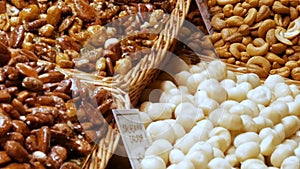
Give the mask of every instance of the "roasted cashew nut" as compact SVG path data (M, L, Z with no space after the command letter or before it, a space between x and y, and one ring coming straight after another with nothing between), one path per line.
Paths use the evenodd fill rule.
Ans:
M280 67L282 68L274 69L270 70L270 74L277 74L282 76L283 77L288 77L290 74L290 69L287 67Z
M240 43L233 43L232 45L231 43L229 50L234 57L238 59L242 58L241 57L241 52L245 51L246 47L246 46Z
M278 41L282 42L284 44L289 45L293 45L293 43L288 39L284 37L284 31L286 31L282 28L278 27L275 31L275 37L276 37Z
M260 77L264 78L268 76L269 75L268 71L269 72L271 68L271 65L269 61L265 58L261 56L254 56L249 59L246 65L246 66L248 70L249 71L256 74Z
M269 19L265 19L267 20L264 20L258 30L258 36L262 38L264 38L268 30L269 30L276 27L276 25L274 21L275 20Z
M276 62L282 65L286 64L285 63L285 60L281 58L275 54L270 52L268 52L265 57L265 58L271 62Z
M225 21L229 27L238 27L242 25L244 21L244 19L240 16L232 16L230 17Z
M252 9L249 9L247 14L245 18L244 19L244 23L250 26L255 22L257 15L257 10L254 8L250 8Z
M221 30L227 26L227 23L223 20L225 16L224 15L223 13L219 13L219 14L214 15L211 20L211 23L214 29L217 30Z
M269 46L269 45L270 44L266 43L263 45L259 47L256 47L251 43L247 45L246 49L247 53L249 53L250 56L262 56L266 54L268 50Z
M300 33L300 16L299 18L290 23L290 25L286 32L284 33L284 37L288 39L293 39L297 37Z
M235 4L239 2L239 0L217 0L217 4L223 6L229 4Z
M271 29L267 31L265 38L267 43L269 43L270 47L271 46L277 42L277 39L275 37L275 29Z
M258 11L257 13L256 22L259 22L270 16L272 12L271 11L269 7L265 5L262 5Z

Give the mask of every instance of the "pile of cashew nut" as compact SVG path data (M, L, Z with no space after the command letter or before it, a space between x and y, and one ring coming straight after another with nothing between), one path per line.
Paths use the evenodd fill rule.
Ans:
M180 66L181 71L176 72L172 78L163 73L158 79L150 85L151 92L145 92L144 97L148 95L140 107L140 114L148 135L151 140L151 145L145 152L145 156L141 163L143 169L197 169L201 168L212 169L286 169L291 168L300 169L300 89L295 85L287 85L281 75L271 75L262 83L257 75L253 73L239 75L227 70L226 64L220 61L213 61L208 64L201 62L196 65L189 66L185 65Z
M261 77L265 78L270 74L276 74L296 80L300 80L300 23L300 19L299 15L300 11L300 0L208 0L208 5L212 16L211 21L214 31L211 37L211 39L218 54L223 61L233 64L247 67L249 71L255 73Z

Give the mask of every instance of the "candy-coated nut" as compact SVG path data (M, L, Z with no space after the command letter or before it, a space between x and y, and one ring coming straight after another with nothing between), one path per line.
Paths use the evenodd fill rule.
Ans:
M270 161L272 165L276 167L280 167L284 159L286 159L288 157L293 155L293 149L291 147L284 145L286 146L281 146L275 149L270 158Z
M185 158L187 160L192 162L195 168L199 168L207 166L210 159L203 154L198 152L190 152L192 153L188 153Z
M220 81L226 78L227 74L226 64L220 61L216 60L213 61L208 64L207 71L210 78L214 78L219 81Z
M233 114L229 113L226 109L217 109L210 113L209 118L215 125L219 125L228 129L229 130L240 130L243 126L242 121L240 117L240 116Z
M219 103L212 99L205 96L199 96L196 94L194 98L194 103L196 107L202 109L204 114L207 116L208 115L214 110L218 108L219 107Z
M209 162L208 167L210 169L214 169L218 168L227 169L232 169L232 168L229 162L223 158L220 158L218 157L213 159Z
M180 150L185 154L189 151L192 146L198 141L196 137L193 135L189 133L187 134L183 137L177 140L174 146L176 148Z
M247 97L248 99L253 101L257 103L257 104L261 104L265 106L269 105L271 101L272 95L271 90L268 88L264 86L260 86L254 89L249 91L247 95Z
M258 142L254 142L250 141L251 142L247 142L242 144L238 146L235 153L237 158L240 162L245 161L245 160L258 157L258 156L260 153L260 149L259 144Z
M247 133L243 133L235 137L235 138L233 143L235 147L239 147L240 145L245 143L248 142L255 142L259 143L260 141L260 139L257 133L253 132L245 132Z
M175 148L176 149L171 150L169 156L169 160L171 163L172 164L177 164L182 161L183 161L185 157L184 153L180 150Z
M257 104L253 101L251 100L245 99L247 100L243 100L243 101L239 103L251 109L252 111L252 115L251 113L252 117L256 117L259 113L260 111Z
M218 136L214 136L210 137L207 141L209 143L215 148L221 151L224 156L223 152L225 152L228 148L229 147L225 139L225 138Z
M144 169L164 169L166 168L166 164L165 164L164 160L157 156L149 156L151 157L147 157L142 160L141 164L141 168Z
M295 156L291 156L285 159L284 160L282 163L280 168L283 169L289 169L296 168L294 169L299 168L300 168L300 161L299 157Z
M287 103L289 111L289 114L292 115L299 116L300 114L299 110L300 108L300 101L293 101L295 102L291 102Z
M261 116L272 121L274 125L279 123L280 122L282 117L280 113L281 112L279 112L275 110L274 111L272 107L267 107L260 112L260 116Z
M247 82L251 84L252 88L255 88L261 84L260 79L258 75L253 73L248 73L250 74L246 74L238 75L237 78L237 83Z
M150 116L153 121L158 120L170 119L172 116L172 112L174 111L175 107L175 105L174 104L166 103L152 103L148 108L147 112L149 116Z
M257 132L258 130L257 124L255 123L251 116L247 115L242 115L241 117L243 124L243 131L250 132Z
M293 115L289 116L287 116L282 119L282 124L283 124L285 129L285 133L286 137L290 137L292 135L297 131L299 130L300 126L300 121L298 117Z
M200 84L197 89L199 92L199 90L203 90L207 92L209 98L211 98L215 100L219 103L221 103L226 100L227 100L227 92L220 84L217 80L213 79L210 79L206 80L201 83Z
M177 164L175 169L184 169L182 168L189 169L195 169L195 168L192 162L188 160L185 160L181 161L181 162Z
M256 168L259 169L257 168L262 169L268 169L267 165L262 161L259 159L249 159L247 160L243 162L242 161L241 168L242 169L252 169Z
M183 126L186 131L186 132L190 131L196 122L197 116L198 115L197 110L191 103L185 102L186 103L181 103L178 105L177 106L174 113L175 113L176 121Z
M172 145L175 142L176 136L174 131L171 125L166 122L162 121L158 121L150 124L149 125L146 130L149 135L152 139L154 141L160 139L165 139L169 141Z
M183 86L187 84L188 79L192 74L190 72L186 71L181 71L183 72L180 72L176 74L175 74L174 78L178 85L183 85Z
M282 76L278 75L274 74L276 75L272 75L268 76L268 78L264 81L264 85L271 89L272 91L276 85L277 84L282 82L283 83L285 82L284 78Z
M196 152L199 153L204 154L207 159L210 160L214 157L214 155L213 148L211 144L207 142L198 142L192 146L188 153L188 154Z
M145 157L150 156L158 156L162 158L166 164L169 162L169 154L173 147L168 141L163 139L159 139L159 140L154 141L151 146L147 149L145 153Z
M196 73L198 74L193 74L188 77L187 80L187 84L188 84L187 86L189 90L190 93L192 94L196 93L198 87L200 83L206 80L207 79L209 78L203 73Z

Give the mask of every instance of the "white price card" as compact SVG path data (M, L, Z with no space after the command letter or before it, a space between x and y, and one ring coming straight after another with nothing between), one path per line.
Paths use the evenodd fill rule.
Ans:
M209 34L211 35L213 33L213 29L210 21L210 14L209 9L207 5L207 0L196 0L196 2L198 6L198 8L200 12L206 28Z
M141 120L140 113L137 109L131 109L129 110L113 110L113 113L120 132L126 151L132 167L132 169L141 169L141 162L144 157L145 152L147 148L148 148L150 144L145 130L144 125Z

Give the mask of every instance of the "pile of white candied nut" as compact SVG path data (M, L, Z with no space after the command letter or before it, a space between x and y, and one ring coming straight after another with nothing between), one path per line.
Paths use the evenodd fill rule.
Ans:
M263 83L255 73L239 75L228 70L225 64L219 61L213 61L209 63L202 62L196 65L188 66L174 76L177 86L171 80L158 80L152 83L152 88L161 91L157 102L147 101L140 105L141 116L146 128L147 133L152 142L150 147L146 150L144 158L141 163L143 169L216 169L300 169L300 90L295 84L288 85L280 75L270 75Z

